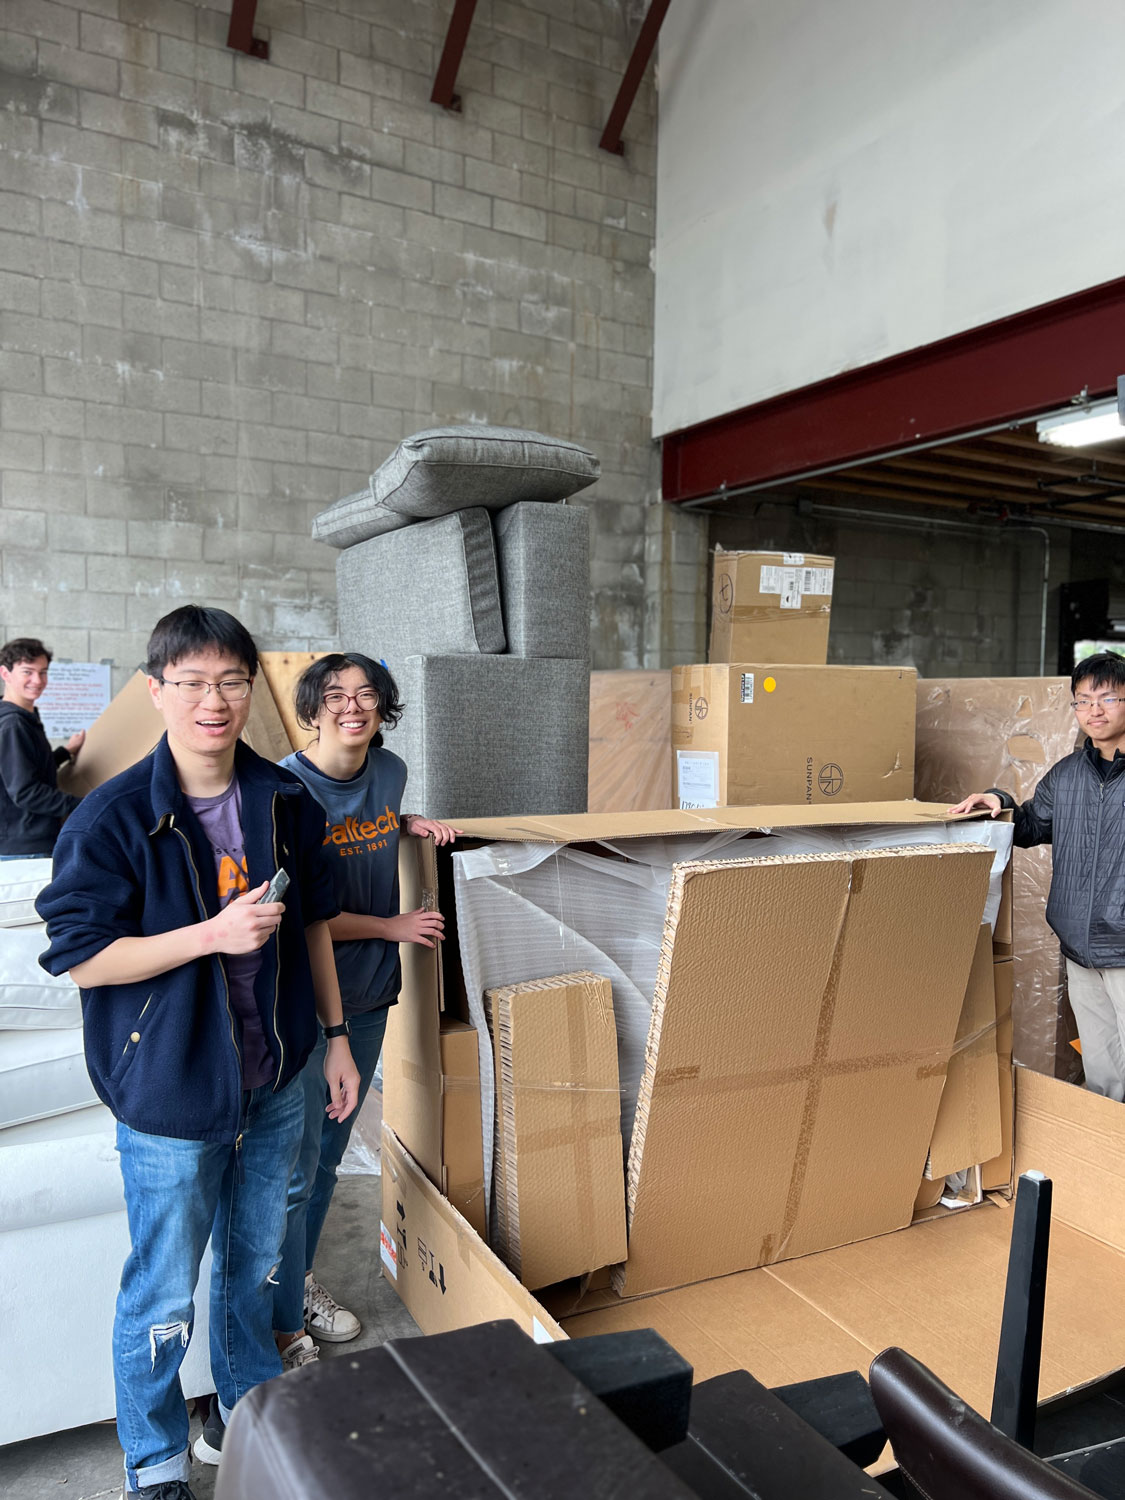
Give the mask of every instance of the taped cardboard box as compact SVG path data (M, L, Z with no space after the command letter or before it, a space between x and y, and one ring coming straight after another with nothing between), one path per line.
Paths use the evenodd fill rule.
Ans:
M559 1323L514 1277L429 1182L388 1126L384 1126L382 1235L385 1272L425 1333L508 1316L539 1341L653 1326L693 1364L697 1380L744 1367L767 1385L791 1383L854 1368L865 1374L873 1356L888 1345L905 1346L979 1411L989 1411L1011 1232L1011 1208L996 1201L855 1244L566 1317ZM1125 1300L1125 1113L1119 1105L1060 1081L1017 1070L1015 1133L1018 1170L1040 1169L1054 1180L1054 1208L1040 1384L1043 1399L1098 1377L1121 1364L1119 1328L1106 1311ZM689 1193L678 1208L681 1232L692 1239L693 1201Z
M826 664L835 560L831 557L751 551L725 552L718 548L713 561L712 618L709 657L710 662L766 661L820 665Z
M915 672L899 667L819 667L779 664L760 658L734 664L681 666L672 668L672 747L678 804L682 809L784 802L795 804L847 803L912 797L914 790Z
M497 1066L497 1147L494 1155L498 1253L527 1287L542 1287L623 1260L626 1249L625 1204L618 1085L617 1045L610 983L603 976L580 972L487 991L485 1001Z
M1043 773L1074 749L1077 736L1069 679L1060 678L999 678L923 679L917 685L916 795L926 800L956 802L969 792L999 785L1021 802L1030 798ZM1017 1063L1037 1071L1072 1079L1080 1076L1080 1064L1069 1043L1077 1033L1065 998L1065 971L1057 940L1043 918L1051 877L1051 851L1046 845L1014 852L1011 954L1014 960L1014 1052Z
M588 811L605 812L670 808L674 805L670 753L671 671L656 671L592 671L590 681L590 730L588 787Z

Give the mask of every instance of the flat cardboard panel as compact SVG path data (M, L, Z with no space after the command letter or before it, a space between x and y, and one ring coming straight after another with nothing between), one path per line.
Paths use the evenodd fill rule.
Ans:
M1016 1068L1016 1173L1038 1170L1054 1180L1052 1217L1125 1253L1125 1110L1119 1103L1024 1068Z
M678 666L672 669L672 744L678 806L699 808L784 802L806 804L866 802L883 797L909 797L913 794L915 683L914 669L893 667L820 667L784 664L760 658L735 664Z
M628 1170L629 1258L614 1280L618 1292L638 1295L802 1254L908 1223L930 1140L984 907L991 856L972 846L934 846L853 856L821 855L675 867ZM692 1233L685 1236L679 1216L690 1201Z
M442 1068L439 1027L442 998L440 947L432 949L406 942L399 947L403 973L402 1002L390 1009L383 1051L384 1119L436 1185L442 1182ZM398 854L401 910L437 909L437 867L433 842L401 834Z
M990 928L981 926L930 1147L927 1176L936 1180L997 1157L1002 1149L999 1077L997 1062L997 1010Z
M626 1252L625 1213L616 1037L610 981L592 973L577 973L491 990L487 996L498 1066L498 1109L502 1170L496 1191L498 1215L505 1228L503 1254L524 1285L537 1288L623 1260Z
M291 753L292 746L267 680L259 675L252 690L249 716L241 738L252 749L264 758L275 763Z
M1014 1166L1013 1155L1015 1096L1012 1052L1013 1038L1013 1023L1012 1018L1014 983L1014 964L1010 961L994 962L993 971L997 1026L997 1064L1001 1129L1001 1149L996 1157L982 1165L982 1186L985 1191L1010 1189Z
M514 1319L524 1331L542 1343L565 1337L560 1326L492 1253L469 1224L436 1189L385 1123L382 1136L382 1217L380 1239L383 1272L423 1331L430 1334L501 1318Z
M444 1195L483 1238L487 1237L486 1229L478 1046L475 1028L462 1021L444 1015L440 1022L442 1163L441 1184Z
M767 661L824 665L827 657L834 561L832 557L762 552L727 552L716 550L713 567L712 618L709 657L710 662Z
M670 750L671 671L592 671L590 681L590 726L588 786L588 810L593 813L672 808L673 802Z
M1027 801L1044 772L1074 749L1077 733L1068 678L920 679L917 685L916 791L923 799L953 803L968 793L999 785L1019 801ZM996 937L1010 941L1015 963L1015 1057L1023 1065L1070 1080L1080 1076L1080 1064L1069 1042L1077 1034L1065 1000L1065 976L1057 939L1046 925L1044 914L1051 873L1050 847L1013 850L1011 881L1013 890L1012 930Z
M866 824L896 826L982 820L982 814L971 814L959 819L949 819L947 802L927 803L910 800L884 800L863 803L761 804L745 807L725 806L704 810L682 810L575 814L458 820L458 826L467 838L499 842L568 843L738 829L748 832L788 828Z
M163 719L152 702L145 674L138 670L91 725L74 767L64 767L59 776L59 785L72 794L83 795L131 766L150 752L164 732Z
M305 670L324 653L308 652L261 652L259 657L262 671L270 688L284 727L291 749L304 749L314 737L314 732L300 728L297 723L294 705L294 692L298 680Z

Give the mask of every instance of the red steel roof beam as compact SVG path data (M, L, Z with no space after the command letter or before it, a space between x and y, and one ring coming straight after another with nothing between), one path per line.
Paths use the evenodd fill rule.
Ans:
M252 36L257 4L257 0L232 0L232 9L227 41L228 48L241 51L262 60L269 60L269 42Z
M653 0L641 26L627 67L599 144L602 149L615 154L624 155L622 133L641 81L655 45L660 28L671 0Z
M461 112L461 98L455 91L456 77L478 0L455 0L444 46L431 95L431 102L453 112Z

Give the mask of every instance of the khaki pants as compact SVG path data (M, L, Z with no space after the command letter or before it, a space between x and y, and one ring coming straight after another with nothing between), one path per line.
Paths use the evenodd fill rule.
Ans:
M1069 997L1078 1027L1087 1089L1120 1102L1125 1100L1125 968L1087 969L1067 959Z

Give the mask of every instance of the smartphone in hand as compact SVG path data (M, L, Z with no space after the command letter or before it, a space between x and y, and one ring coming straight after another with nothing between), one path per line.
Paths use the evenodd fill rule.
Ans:
M278 869L258 904L274 903L282 900L290 884L290 879L285 869Z

